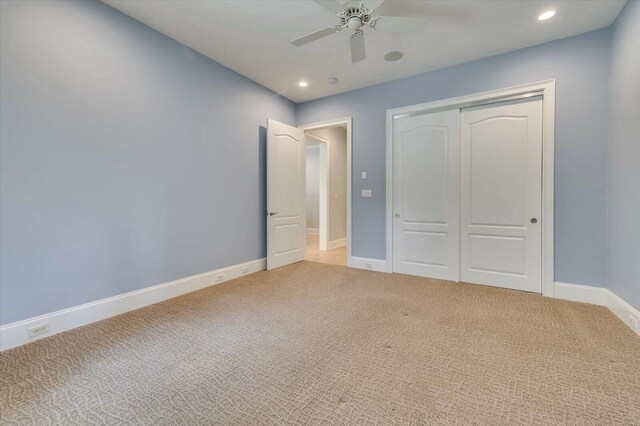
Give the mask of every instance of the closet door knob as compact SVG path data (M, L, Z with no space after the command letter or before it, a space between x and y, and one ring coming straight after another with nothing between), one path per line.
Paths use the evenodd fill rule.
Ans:
M534 224L537 223L538 220L535 218L533 218L529 221Z
M396 212L395 217L396 219L400 218L400 214L397 214Z

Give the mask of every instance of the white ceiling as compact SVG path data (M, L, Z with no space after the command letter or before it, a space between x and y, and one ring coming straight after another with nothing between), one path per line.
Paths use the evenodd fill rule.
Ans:
M609 26L625 5L626 0L592 0L518 1L488 0L430 1L387 0L377 11L378 15L423 17L429 23L423 33L411 34L386 33L365 27L367 60L351 64L349 48L349 30L344 30L302 47L295 47L289 43L292 39L336 23L338 19L327 10L310 0L174 0L152 1L128 0L102 0L106 3L151 27L278 93L296 102L314 99L510 51ZM384 54L396 50L403 51L404 57L400 61L391 63L383 61ZM557 16L547 21L537 21L537 15L550 8L557 9ZM309 82L309 87L301 88L296 84L303 79ZM328 77L338 77L339 84L329 84Z

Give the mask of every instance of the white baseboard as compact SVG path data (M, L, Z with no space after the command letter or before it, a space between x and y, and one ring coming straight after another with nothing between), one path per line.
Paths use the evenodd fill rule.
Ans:
M632 329L636 334L640 335L640 311L634 308L610 290L606 288L557 282L554 284L555 296L556 298L580 302L595 304L605 306L610 309L613 313Z
M240 264L150 287L66 309L13 323L0 327L0 352L9 349L117 315L217 284L266 269L266 258ZM607 288L556 282L554 286L556 298L606 306L636 333L640 336L640 312ZM385 260L356 257L350 257L348 261L349 267L382 272L391 272L389 266ZM51 331L32 338L27 335L30 328L48 323Z
M77 306L17 322L0 327L0 352L85 325L182 295L194 291L266 269L266 258L235 265L131 292ZM46 333L30 338L28 330L33 327L48 323L50 331Z
M387 273L391 272L389 268L386 260L373 259L358 257L350 257L348 260L348 266L354 268L363 269Z
M630 305L614 293L607 289L607 298L605 306L606 306L617 316L631 328L636 334L640 335L640 311Z
M341 247L347 245L347 239L346 237L338 239L329 241L328 244L328 248L329 250Z
M306 233L312 235L319 235L319 228L306 228Z
M573 301L581 302L606 306L607 289L600 287L554 282L554 297L556 298Z

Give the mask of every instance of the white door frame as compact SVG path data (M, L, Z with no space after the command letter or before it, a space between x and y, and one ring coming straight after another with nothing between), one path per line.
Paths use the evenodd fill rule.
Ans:
M352 116L339 119L298 126L306 132L312 130L316 130L324 128L347 126L347 144L346 148L347 162L347 186L346 190L347 206L347 216L346 220L347 230L347 265L351 266L352 262L351 228L352 220L351 209L352 203ZM328 238L328 228L327 230L327 240ZM326 222L328 225L328 216ZM315 135L313 137L317 138Z
M543 95L543 136L542 177L542 295L550 297L554 297L554 154L555 122L555 79L479 93L404 107L387 110L386 115L386 256L387 272L393 272L393 138L393 126L394 120L409 115L421 114L443 110L463 108L475 105L486 104L537 95Z
M307 138L314 139L322 143L317 145L319 150L318 170L319 190L319 249L324 251L328 250L329 242L329 222L330 218L329 209L330 200L329 193L329 169L330 147L329 140L305 131Z

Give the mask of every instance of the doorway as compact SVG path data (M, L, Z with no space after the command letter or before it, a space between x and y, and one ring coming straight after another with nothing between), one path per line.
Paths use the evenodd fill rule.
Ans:
M270 270L305 260L352 266L351 245L351 155L352 118L347 118L296 127L268 119L267 124L267 208L266 212L267 242L266 269ZM307 138L311 139L311 146L317 145L318 155L318 227L316 236L313 225L307 226L307 148ZM306 255L308 245L311 250L308 260ZM307 242L307 227L310 234ZM326 166L320 167L321 162Z
M322 263L346 266L347 262L347 131L347 125L314 128L305 132L307 142L306 159L306 205L307 209L306 248L305 260Z

